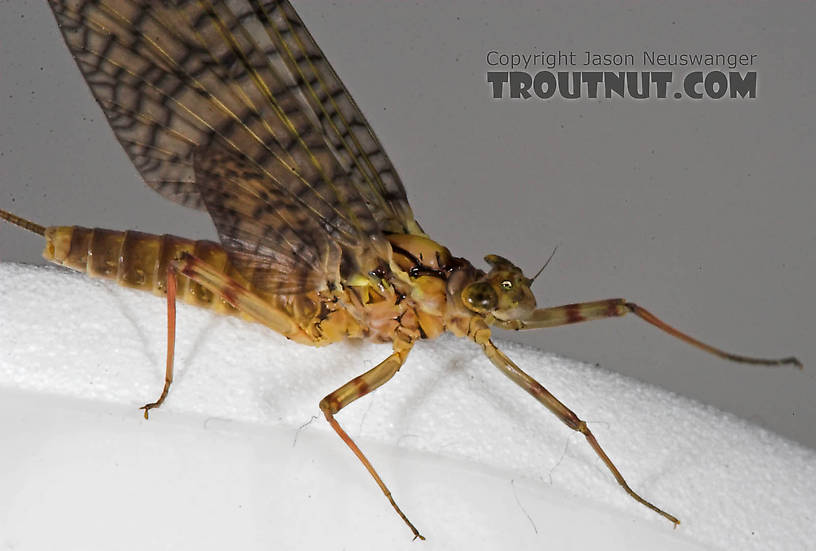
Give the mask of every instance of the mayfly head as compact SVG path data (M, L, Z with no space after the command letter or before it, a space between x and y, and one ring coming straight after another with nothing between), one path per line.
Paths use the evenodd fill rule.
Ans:
M466 286L462 291L461 296L463 304L470 310L484 315L491 314L496 318L502 320L515 320L528 318L536 308L535 298L530 288L532 280L524 276L522 270L503 257L493 254L485 256L485 261L491 265L491 269L487 274Z

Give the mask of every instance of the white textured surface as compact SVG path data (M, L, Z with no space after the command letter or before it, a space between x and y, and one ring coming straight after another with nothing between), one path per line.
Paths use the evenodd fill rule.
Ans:
M166 325L163 300L55 269L0 263L0 496L0 547L41 550L61 541L64 548L217 547L232 543L242 548L312 548L324 540L337 548L430 546L434 548L582 548L595 543L607 548L698 549L807 549L816 539L816 453L731 416L606 371L505 342L501 348L588 422L634 489L683 520L677 529L627 497L583 440L496 371L471 343L450 338L417 345L403 370L386 386L343 411L338 418L369 454L411 518L430 541L415 545L366 474L321 418L313 421L292 446L297 428L319 413L317 402L324 395L387 356L389 346L347 343L318 350L290 343L262 327L180 305L178 320L176 381L166 405L145 423L134 408L155 397L162 385ZM126 529L125 543L110 541Z

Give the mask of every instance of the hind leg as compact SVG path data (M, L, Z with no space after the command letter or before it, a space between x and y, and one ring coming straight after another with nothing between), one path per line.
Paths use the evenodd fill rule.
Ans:
M177 259L170 262L167 269L167 347L165 381L162 391L158 399L141 407L144 412L144 417L148 420L150 410L159 407L165 401L173 380L173 373L176 318L176 299L179 276L184 276L204 287L239 310L287 337L302 342L312 342L312 340L300 327L293 318L286 313L273 307L261 298L249 291L239 283L195 256L185 252Z

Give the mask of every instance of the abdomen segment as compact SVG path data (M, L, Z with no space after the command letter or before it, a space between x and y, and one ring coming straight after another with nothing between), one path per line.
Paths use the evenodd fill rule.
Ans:
M92 277L109 279L127 287L148 291L162 297L166 292L166 275L168 263L177 258L183 251L190 254L245 285L245 280L231 265L223 248L216 243L204 240L195 241L170 235L148 234L136 231L121 231L75 226L48 227L45 232L46 246L42 256L47 260L87 274ZM177 296L186 302L200 307L211 308L221 313L236 314L236 310L231 305L200 285L186 278L179 278Z

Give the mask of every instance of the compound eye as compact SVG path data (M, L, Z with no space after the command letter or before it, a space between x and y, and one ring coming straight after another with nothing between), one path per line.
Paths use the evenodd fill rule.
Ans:
M496 309L498 302L498 298L493 288L487 282L479 282L468 285L462 292L462 299L466 307L473 311L481 313L486 313Z
M513 286L512 282L508 280L503 280L500 285L505 290L510 290L514 287Z

